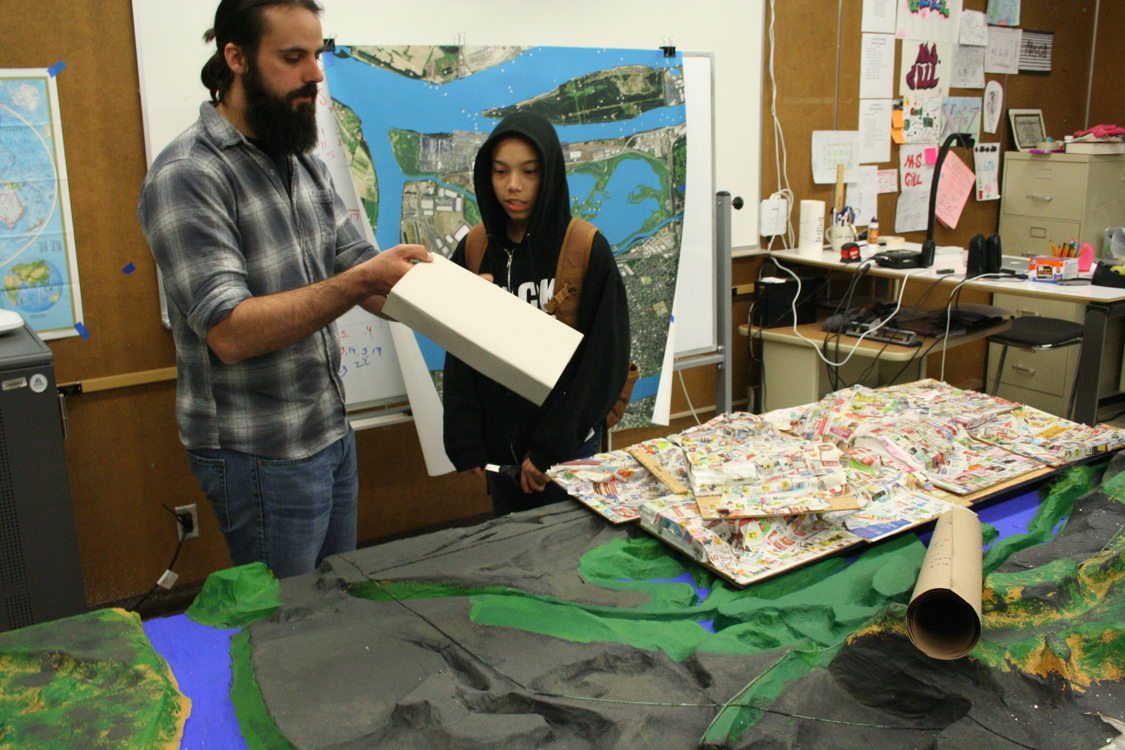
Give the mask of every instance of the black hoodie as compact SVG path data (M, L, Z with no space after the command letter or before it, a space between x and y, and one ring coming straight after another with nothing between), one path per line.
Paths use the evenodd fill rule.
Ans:
M539 407L479 373L447 352L443 380L445 451L459 472L490 463L519 465L526 456L541 470L572 458L612 407L624 383L629 361L628 307L625 290L612 251L604 236L599 231L594 238L579 307L578 328L585 337L548 399ZM479 272L492 274L495 283L541 309L553 294L555 270L565 231L571 217L570 201L561 146L551 122L538 115L521 111L501 121L478 152L474 168L474 186L488 241ZM533 145L541 157L540 185L524 238L517 244L506 238L507 216L492 188L492 151L501 138L518 135ZM465 267L464 239L451 259ZM537 343L529 340L526 344L533 350Z

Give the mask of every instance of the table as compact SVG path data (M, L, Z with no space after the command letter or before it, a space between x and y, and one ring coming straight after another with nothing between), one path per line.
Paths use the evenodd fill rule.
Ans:
M696 748L705 734L713 746L744 748L771 742L778 746L892 748L936 745L992 747L999 733L1030 747L1095 747L1113 734L1094 714L1122 715L1125 698L1113 685L1070 684L1121 666L1121 649L1109 648L1094 623L1114 628L1124 588L1092 585L1085 609L1059 618L1060 638L1048 637L1038 652L1081 666L1084 654L1104 654L1105 666L1093 675L1079 668L1047 679L1025 672L1018 637L1022 618L1012 616L1022 600L1043 609L1023 637L1043 639L1044 618L1083 574L1054 573L1035 579L1034 593L1003 598L1027 575L1057 559L1119 554L1111 539L1125 518L1125 506L1111 497L1085 498L1072 511L1031 491L980 509L981 519L997 527L1003 540L985 560L1010 560L988 583L1000 588L985 604L998 610L973 657L941 664L921 655L893 625L913 584L921 543L910 534L872 546L852 560L838 557L739 593L693 570L675 579L687 563L631 526L613 526L570 502L511 516L470 528L441 531L333 557L323 572L281 581L282 610L248 627L254 675L276 723L295 747ZM198 626L181 616L147 622L144 629L192 702L181 748L252 747L240 735L255 730L231 704L231 631ZM91 719L119 696L89 688L70 725L95 735L102 725ZM388 596L375 601L347 596L341 585L367 581L385 586ZM81 730L66 745L84 747Z
M832 334L829 343L823 344L825 334L819 322L799 325L764 329L743 324L738 329L741 335L759 336L763 342L762 358L766 364L762 369L763 410L767 411L813 402L833 390L825 365L818 355L818 350L810 341L820 346L819 351L832 362L842 362L855 346L855 354L838 372L848 384L858 383L875 387L916 380L926 377L922 366L928 357L1004 330L1006 323L951 337L944 343L932 337L918 336L920 346L910 347ZM806 373L811 371L818 373L816 378L794 377L794 373ZM870 365L870 376L863 378Z
M1008 280L974 279L964 283L964 288L1074 303L1084 306L1084 337L1081 346L1075 390L1076 394L1073 419L1091 425L1098 423L1098 412L1104 396L1118 396L1120 392L1102 394L1101 372L1110 363L1105 355L1110 320L1125 317L1125 289L1090 285L1070 286L1016 279ZM940 247L933 267L922 269L893 269L871 264L868 273L873 276L898 282L910 279L931 283L937 280L940 285L950 289L964 281L965 265L961 252L944 253ZM862 264L840 262L838 254L828 251L810 255L784 249L770 254L783 264L810 266L848 273L856 273ZM863 247L862 258L869 261L875 252ZM952 269L953 273L942 275L937 274L937 269Z

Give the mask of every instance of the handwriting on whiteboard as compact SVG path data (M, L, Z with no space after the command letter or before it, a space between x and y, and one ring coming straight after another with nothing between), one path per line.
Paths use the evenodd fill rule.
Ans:
M342 379L350 372L354 372L375 365L384 355L385 348L376 338L374 326L370 324L359 326L343 328L339 329L340 352L341 356L340 375Z

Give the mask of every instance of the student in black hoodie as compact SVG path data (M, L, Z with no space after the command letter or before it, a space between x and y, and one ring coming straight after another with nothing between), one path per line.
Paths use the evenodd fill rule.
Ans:
M630 357L627 296L611 248L600 231L594 237L579 306L578 327L584 339L553 391L540 408L446 353L444 371L444 446L456 469L484 477L486 463L509 467L507 472L486 472L495 516L542 506L569 497L543 473L553 464L597 453L604 418L613 406L625 381ZM553 295L557 260L571 215L563 152L556 133L548 119L523 111L502 120L479 150L474 167L474 187L488 242L478 271L540 310ZM451 260L465 267L465 240L461 241ZM533 351L538 342L525 342Z

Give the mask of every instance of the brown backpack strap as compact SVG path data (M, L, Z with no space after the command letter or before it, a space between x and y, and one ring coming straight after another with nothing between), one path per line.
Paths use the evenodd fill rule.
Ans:
M630 362L628 368L625 382L617 399L609 414L605 417L605 425L607 429L615 426L622 418L626 410L631 399L632 392L640 374L639 368L635 363Z
M479 273L479 271L487 244L487 236L483 224L479 223L471 228L465 242L465 258L466 268L474 273Z
M588 265L593 239L598 230L592 223L580 219L572 218L565 234L557 265L554 285L555 295L543 306L546 311L555 315L556 319L572 327L577 327L579 305L581 298L583 282Z

